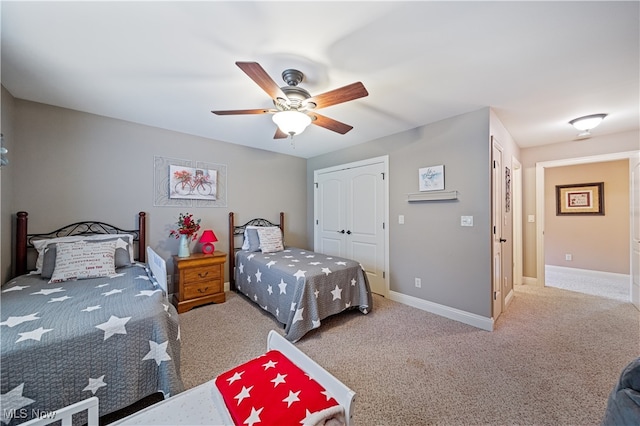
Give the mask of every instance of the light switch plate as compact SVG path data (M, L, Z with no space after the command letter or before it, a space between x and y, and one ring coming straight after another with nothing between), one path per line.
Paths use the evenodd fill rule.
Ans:
M473 226L473 216L461 216L461 226Z

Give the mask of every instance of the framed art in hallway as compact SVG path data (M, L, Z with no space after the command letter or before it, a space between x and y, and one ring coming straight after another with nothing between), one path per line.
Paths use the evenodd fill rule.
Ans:
M444 165L438 165L436 166L432 166L421 168L419 170L419 191L425 191L444 190L445 186L444 181Z
M604 215L604 182L563 185L556 185L556 215Z

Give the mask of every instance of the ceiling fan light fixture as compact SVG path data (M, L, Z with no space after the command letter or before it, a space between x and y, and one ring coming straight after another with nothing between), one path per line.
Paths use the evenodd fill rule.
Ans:
M279 127L282 132L292 136L302 133L311 122L313 120L309 116L301 112L293 110L286 111L280 111L274 114L272 118L275 124Z
M607 115L602 113L600 114L594 114L581 117L568 121L573 126L578 130L582 132L588 132L599 125Z

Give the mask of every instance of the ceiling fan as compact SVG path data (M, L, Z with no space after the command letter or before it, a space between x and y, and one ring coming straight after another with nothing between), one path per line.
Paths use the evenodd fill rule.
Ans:
M316 110L367 96L368 92L362 83L358 82L314 96L310 95L308 91L297 85L305 78L303 73L294 69L286 69L281 76L288 86L280 87L257 62L236 62L237 66L243 71L272 98L275 108L265 109L232 110L212 111L215 115L273 114L273 120L278 126L273 139L281 139L300 134L310 123L341 134L349 132L354 127L314 112Z

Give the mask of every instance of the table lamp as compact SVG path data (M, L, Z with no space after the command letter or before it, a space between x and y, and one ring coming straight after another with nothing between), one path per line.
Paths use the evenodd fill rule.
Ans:
M205 254L214 254L214 242L218 241L216 236L212 230L205 230L201 236L199 241L202 245L202 252Z

